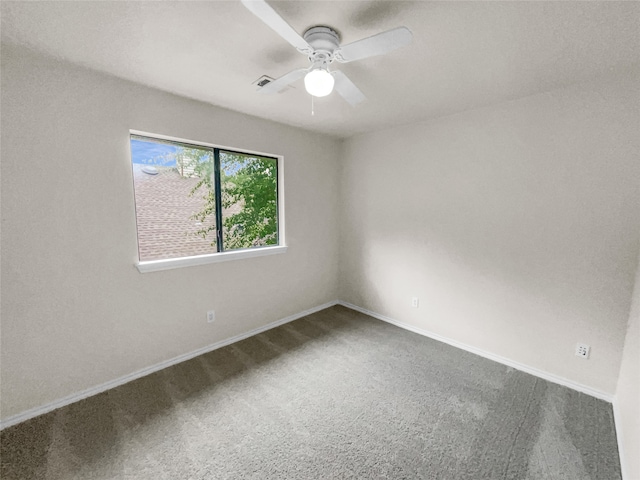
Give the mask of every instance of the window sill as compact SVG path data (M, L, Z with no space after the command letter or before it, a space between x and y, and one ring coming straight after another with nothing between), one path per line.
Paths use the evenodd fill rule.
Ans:
M217 253L206 255L168 259L140 262L136 263L136 267L140 273L145 273L206 264L257 257L285 253L287 250L287 246L275 246L232 251Z

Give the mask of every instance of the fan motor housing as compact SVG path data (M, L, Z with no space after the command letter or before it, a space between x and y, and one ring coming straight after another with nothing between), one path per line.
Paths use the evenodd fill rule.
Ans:
M316 53L320 52L324 52L330 55L339 47L340 38L338 33L330 27L322 26L316 26L307 30L304 34L304 40L310 45L311 45Z

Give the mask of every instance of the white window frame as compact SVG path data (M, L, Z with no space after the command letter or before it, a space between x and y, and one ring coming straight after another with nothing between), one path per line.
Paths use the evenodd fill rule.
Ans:
M281 155L242 149L175 137L136 130L129 130L129 136L138 135L156 139L177 142L210 148L216 148L251 155L274 158L277 160L277 173L278 237L279 245L225 251L202 255L145 261L138 260L134 263L140 273L145 273L200 265L286 253L287 247L285 233L285 210L284 187L284 157ZM130 156L128 165L132 166L131 149L129 148ZM136 224L136 242L139 242L137 228Z

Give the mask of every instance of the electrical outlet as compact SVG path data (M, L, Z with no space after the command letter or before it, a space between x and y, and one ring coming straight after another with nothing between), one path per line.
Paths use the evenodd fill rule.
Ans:
M211 310L207 312L207 322L210 323L214 322L215 320L215 311L213 310Z
M590 351L590 346L585 344L578 343L577 345L576 343L575 355L588 360Z
M412 296L411 305L414 308L418 308L419 306L419 298L417 297L413 297Z

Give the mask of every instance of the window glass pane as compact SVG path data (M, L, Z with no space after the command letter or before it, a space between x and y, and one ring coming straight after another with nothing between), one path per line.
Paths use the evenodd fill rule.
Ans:
M278 244L277 197L277 159L261 157L233 152L220 151L221 188L222 192L223 244L224 250L258 247Z
M216 253L215 200L213 173L213 149L131 135L131 147L137 222L139 254L140 261L145 261Z

